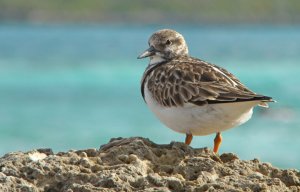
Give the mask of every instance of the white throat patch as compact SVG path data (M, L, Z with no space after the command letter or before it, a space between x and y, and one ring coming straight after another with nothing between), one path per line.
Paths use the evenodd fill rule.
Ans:
M150 61L149 65L151 65L163 62L164 61L166 60L160 56L156 55L150 57Z

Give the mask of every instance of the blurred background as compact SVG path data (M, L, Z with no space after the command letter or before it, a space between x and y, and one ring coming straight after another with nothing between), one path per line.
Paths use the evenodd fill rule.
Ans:
M53 148L55 152L72 149L97 148L114 137L125 137L138 136L147 137L156 142L165 144L174 141L184 141L185 136L174 132L162 125L148 109L140 94L140 80L149 60L136 60L137 56L146 49L149 36L158 29L167 28L175 29L184 35L189 46L191 55L226 68L234 74L252 90L272 97L278 102L270 104L270 109L255 109L254 117L246 124L223 133L223 143L219 153L232 152L247 160L255 158L269 162L281 168L300 168L300 138L300 87L300 1L296 0L285 1L279 0L229 0L225 1L211 0L194 1L168 0L163 1L131 0L87 0L83 1L53 0L49 1L31 0L0 0L0 155L13 151L25 151L35 148ZM195 137L192 143L193 147L212 147L214 135L199 137Z

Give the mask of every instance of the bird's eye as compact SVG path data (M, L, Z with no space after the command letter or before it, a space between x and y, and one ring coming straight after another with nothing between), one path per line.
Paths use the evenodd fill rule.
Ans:
M166 41L166 45L171 45L172 43L169 39Z

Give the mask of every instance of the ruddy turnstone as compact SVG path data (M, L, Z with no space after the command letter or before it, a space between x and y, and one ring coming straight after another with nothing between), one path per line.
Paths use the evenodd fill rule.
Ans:
M244 123L250 119L255 106L269 107L267 103L273 101L271 97L266 96L254 93L244 85L232 74L226 70L216 65L208 63L199 59L188 56L188 48L183 36L179 33L173 30L167 29L156 31L149 39L149 48L137 58L140 59L150 56L150 62L144 73L141 83L141 90L143 98L151 110L161 122L174 131L186 134L185 143L189 145L192 141L193 135L206 135L216 133L213 150L216 154L222 141L221 132L240 125Z

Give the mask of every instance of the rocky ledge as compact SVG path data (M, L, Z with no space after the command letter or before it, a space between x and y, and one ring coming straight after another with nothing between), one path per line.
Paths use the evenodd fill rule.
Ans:
M116 191L236 191L300 191L300 172L296 170L284 170L274 167L269 163L263 163L256 159L248 161L241 160L235 155L231 153L225 153L220 156L216 155L206 148L194 149L182 143L175 142L165 145L159 145L154 143L147 139L135 137L136 138L120 138L112 139L108 144L101 146L99 150L92 149L64 152L54 154L51 149L39 149L27 152L15 152L4 155L0 160L0 191L18 191L27 192L43 191L54 192L58 191L71 192Z

